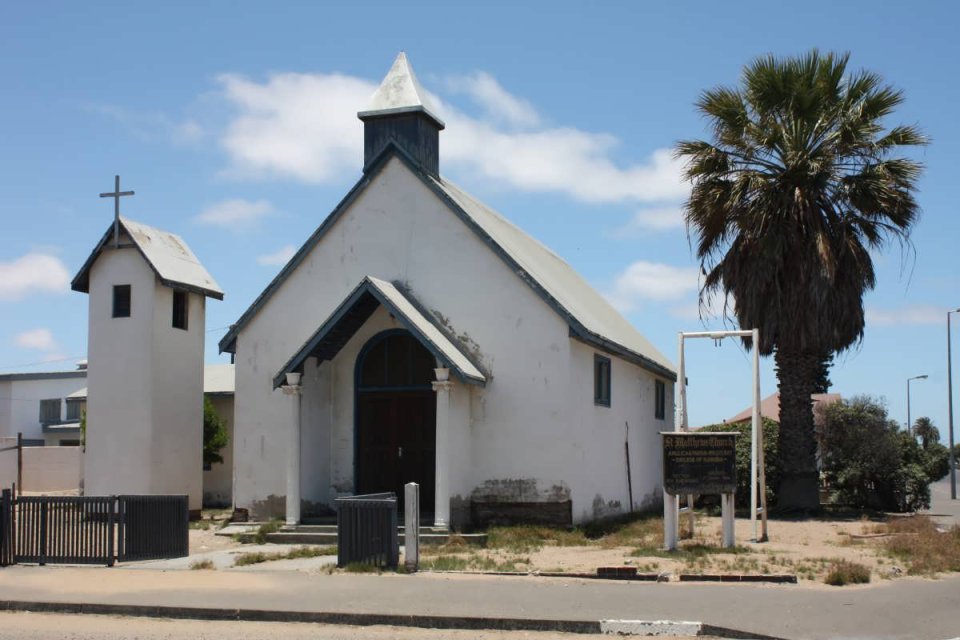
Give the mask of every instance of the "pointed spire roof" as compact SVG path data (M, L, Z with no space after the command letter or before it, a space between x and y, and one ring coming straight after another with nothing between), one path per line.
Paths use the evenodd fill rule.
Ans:
M407 59L405 52L401 51L395 60L391 68L374 94L366 109L361 111L357 115L361 120L386 115L414 112L423 112L437 123L440 129L445 128L445 124L437 115L431 104L427 95L417 79Z

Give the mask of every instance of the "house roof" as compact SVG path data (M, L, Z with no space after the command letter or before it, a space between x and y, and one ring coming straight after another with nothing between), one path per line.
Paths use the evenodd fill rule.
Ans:
M669 380L676 380L676 374L672 364L600 295L564 260L500 215L445 179L434 177L419 169L406 153L394 144L388 144L370 166L364 175L231 328L219 343L220 351L234 352L236 338L244 327L297 267L359 195L368 187L390 158L397 157L472 230L525 282L569 324L571 336L588 344L615 354Z
M404 52L400 52L387 74L372 97L368 106L357 114L360 120L401 113L423 112L435 121L441 129L445 127L444 123L437 115L430 102L429 97L420 84L410 65Z
M202 265L180 236L129 219L121 216L119 222L120 226L163 284L168 287L187 290L217 299L222 301L224 295L222 290L213 278ZM109 227L73 280L71 286L74 291L89 293L89 273L96 259L113 236L113 222Z
M204 393L218 395L233 395L235 388L234 364L206 364L204 370ZM72 372L60 372L41 374L8 374L15 376L31 376L27 379L46 379L56 377L86 377L87 370ZM67 395L65 399L80 400L88 398L88 388L84 387ZM73 374L69 376L62 376L62 373ZM20 377L14 379L25 379Z
M780 394L777 392L761 400L760 407L761 418L766 418L780 423ZM822 403L829 404L842 400L841 394L835 393L829 393L825 394L811 394L811 402L816 405ZM752 405L729 419L724 420L724 423L736 423L748 421L752 419Z
M367 275L310 338L274 377L274 389L283 384L286 372L301 371L303 363L308 357L315 356L322 361L332 359L381 304L436 357L458 377L465 382L482 386L486 381L485 375L466 353L463 347L456 338L443 331L430 314L424 311L410 293L389 282Z
M235 366L228 363L226 364L206 364L204 368L204 393L216 395L230 395L234 394L235 388Z
M87 376L87 370L73 370L71 371L33 372L21 372L0 374L0 382L11 381L23 381L44 380L61 379L82 378Z

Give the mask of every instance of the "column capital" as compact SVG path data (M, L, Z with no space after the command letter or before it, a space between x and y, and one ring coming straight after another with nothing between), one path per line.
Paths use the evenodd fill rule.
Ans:
M432 382L432 387L435 392L448 393L452 390L453 382L448 380L444 381L436 381Z
M302 385L283 385L280 387L284 395L291 396L301 395L302 389Z

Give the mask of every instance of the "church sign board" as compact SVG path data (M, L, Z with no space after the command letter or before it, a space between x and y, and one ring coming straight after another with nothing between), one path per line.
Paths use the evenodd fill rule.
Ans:
M661 432L663 448L663 456L664 492L674 495L701 494L733 494L736 488L736 437L740 434L733 432L711 433L689 432Z

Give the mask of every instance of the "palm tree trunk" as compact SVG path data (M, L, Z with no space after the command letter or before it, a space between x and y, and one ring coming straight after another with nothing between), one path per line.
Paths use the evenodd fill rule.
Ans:
M781 481L778 493L777 505L779 510L812 512L819 509L819 487L816 457L816 441L811 396L815 389L818 369L821 365L821 356L810 352L779 349L774 353L780 393L780 414L779 447Z

